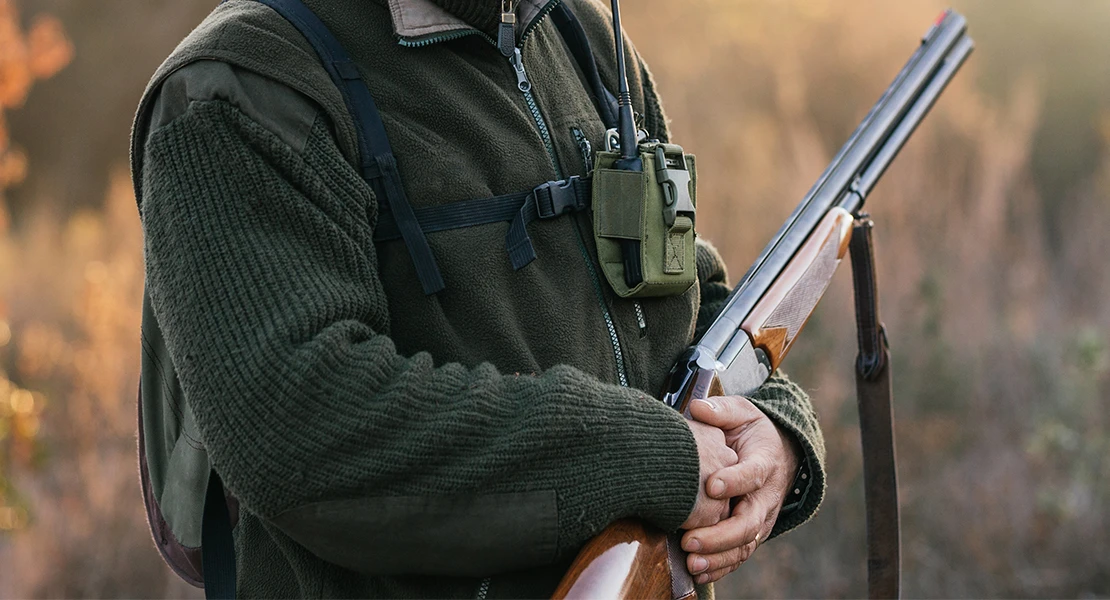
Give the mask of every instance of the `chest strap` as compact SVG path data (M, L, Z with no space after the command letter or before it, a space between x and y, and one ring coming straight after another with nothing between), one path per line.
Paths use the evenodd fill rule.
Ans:
M273 9L295 26L312 46L343 97L357 134L360 173L372 188L382 207L374 238L378 242L400 239L404 241L424 293L430 295L443 290L445 285L425 233L506 221L512 222L506 240L506 248L515 271L535 260L536 254L526 226L531 222L585 209L590 203L590 180L574 177L556 182L548 182L528 191L489 198L461 201L442 206L414 209L407 198L381 116L370 91L351 58L325 24L299 0L257 0ZM553 21L585 76L587 88L606 126L615 126L615 98L602 83L585 31L567 5L559 4L552 12Z
M506 239L506 250L515 271L535 260L536 254L526 226L535 220L553 218L568 213L582 211L589 207L591 198L591 187L589 178L573 176L565 180L545 183L531 190L487 198L459 201L439 206L418 208L413 212L421 231L428 233L507 221L511 223ZM403 237L393 213L382 211L374 235L374 242L392 241Z

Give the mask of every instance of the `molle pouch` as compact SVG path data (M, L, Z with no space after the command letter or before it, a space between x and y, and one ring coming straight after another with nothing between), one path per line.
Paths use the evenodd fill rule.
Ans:
M696 282L694 230L696 198L695 157L686 154L679 145L650 142L640 144L639 151L643 171L618 170L611 168L620 157L618 152L598 152L593 178L594 234L601 267L610 286L622 298L637 298L681 295Z

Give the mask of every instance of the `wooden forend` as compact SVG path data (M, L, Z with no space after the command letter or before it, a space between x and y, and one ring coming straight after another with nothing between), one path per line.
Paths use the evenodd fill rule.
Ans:
M844 209L838 207L830 210L745 320L740 326L751 336L754 346L761 349L767 354L772 370L778 367L787 354L826 290L841 259L847 252L854 218Z

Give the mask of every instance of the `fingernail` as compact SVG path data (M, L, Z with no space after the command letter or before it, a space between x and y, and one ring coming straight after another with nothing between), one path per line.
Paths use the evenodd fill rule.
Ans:
M691 538L687 541L685 550L688 552L693 553L697 552L701 550L701 546L700 541L696 538Z
M710 483L709 488L709 492L710 496L715 497L720 497L725 491L726 484L723 480L718 478L714 478Z
M704 584L708 583L709 579L709 575L707 574L703 574L698 576L697 575L696 582L699 584Z
M717 405L713 401L706 399L697 399L693 401L703 403L708 406L709 409L715 411L717 410Z
M708 563L706 559L702 557L698 556L693 559L693 569L694 573L700 573L708 568Z

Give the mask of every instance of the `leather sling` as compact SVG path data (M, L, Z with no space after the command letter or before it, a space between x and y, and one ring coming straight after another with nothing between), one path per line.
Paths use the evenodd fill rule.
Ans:
M859 350L856 365L856 379L863 462L868 556L868 591L870 598L898 598L900 594L901 561L900 556L900 525L893 418L893 401L891 381L890 354L885 330L879 318L877 288L872 239L873 223L866 214L860 214L855 224L850 244Z

